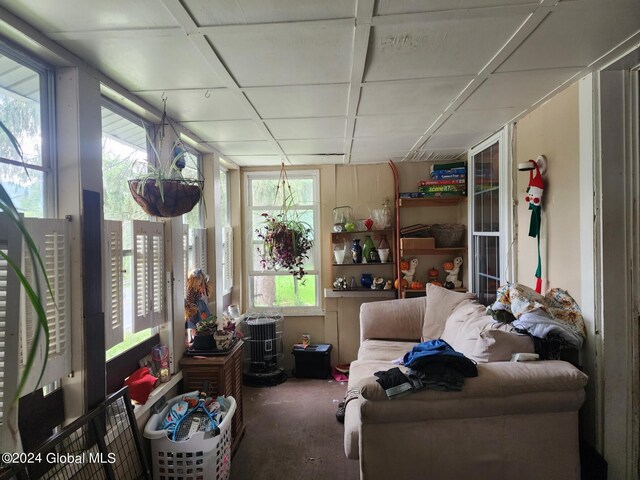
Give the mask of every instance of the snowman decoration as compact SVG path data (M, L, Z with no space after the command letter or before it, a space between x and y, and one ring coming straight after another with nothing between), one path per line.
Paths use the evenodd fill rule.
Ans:
M540 237L541 219L541 206L544 189L544 185L539 166L534 160L530 160L534 166L534 169L530 170L530 174L529 183L527 188L525 200L529 205L529 209L531 212L530 226L528 235L537 239L538 261L535 275L536 279L536 292L541 293L542 282L541 275Z

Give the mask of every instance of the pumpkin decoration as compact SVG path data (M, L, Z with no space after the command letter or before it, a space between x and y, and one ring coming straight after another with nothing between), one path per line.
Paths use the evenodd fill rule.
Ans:
M419 290L424 288L424 284L422 282L418 281L412 281L410 284L409 288L413 290Z
M447 261L442 264L442 267L445 271L449 271L454 269L454 263L451 261Z
M410 266L410 264L408 261L404 260L403 259L400 263L400 270L409 270Z
M437 281L437 280L439 276L439 271L434 267L432 267L428 272L428 276L429 280L433 283L433 281Z
M400 283L401 284L403 289L406 289L408 286L409 285L407 280L403 278ZM399 279L396 279L394 283L395 288L398 289L399 289Z

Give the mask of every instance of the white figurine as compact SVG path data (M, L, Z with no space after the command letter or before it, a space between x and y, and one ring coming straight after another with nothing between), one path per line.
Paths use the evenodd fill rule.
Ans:
M463 261L463 257L457 257L453 259L454 268L450 270L445 270L448 274L446 278L446 282L452 282L455 288L461 288L462 282L458 278L459 270L462 265Z
M415 276L415 271L418 265L418 260L417 258L413 258L409 261L410 265L409 269L405 270L401 270L401 271L404 275L404 279L410 284L413 280L414 274Z

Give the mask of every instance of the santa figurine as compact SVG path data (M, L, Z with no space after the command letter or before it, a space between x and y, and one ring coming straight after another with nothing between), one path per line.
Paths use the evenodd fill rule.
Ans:
M534 165L534 169L530 170L530 177L525 200L529 205L529 209L531 213L529 232L529 237L537 237L538 259L537 269L535 274L536 278L536 292L541 293L542 284L541 275L540 237L541 219L541 205L544 188L542 177L538 164L533 160L529 161Z

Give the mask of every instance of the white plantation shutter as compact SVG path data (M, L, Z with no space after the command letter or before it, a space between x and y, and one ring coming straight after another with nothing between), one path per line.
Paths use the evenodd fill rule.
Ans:
M123 315L123 248L122 223L118 221L104 220L103 250L104 260L103 266L104 276L104 286L105 341L107 350L124 340Z
M225 226L223 229L223 242L222 244L223 256L222 260L223 264L223 290L226 292L230 290L233 285L233 229L229 226Z
M134 301L134 332L136 332L159 325L164 322L164 245L163 224L159 222L153 222L134 220L133 225Z
M194 228L189 230L191 250L189 269L189 271L196 269L203 269L206 273L207 269L207 252L206 229L202 228Z
M30 233L43 261L53 296L49 292L44 276L39 272L40 285L49 332L49 351L45 374L39 386L46 385L67 375L71 370L70 317L70 265L68 231L68 222L62 219L25 219L25 226ZM21 319L20 366L24 368L36 325L37 317L23 290L21 296ZM44 361L45 347L43 335L40 341L40 349L24 393L28 393L37 387L36 383ZM23 246L22 264L25 276L31 283L35 283L35 273L31 266L31 261L27 247Z

